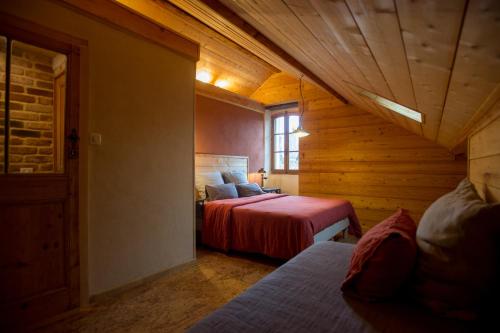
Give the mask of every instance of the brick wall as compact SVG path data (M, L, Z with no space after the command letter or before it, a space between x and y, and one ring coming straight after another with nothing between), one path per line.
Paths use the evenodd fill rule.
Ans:
M33 168L33 172L54 172L54 109L53 105L54 87L54 71L52 67L53 57L49 52L39 52L33 48L27 48L22 45L14 44L12 49L11 68L10 115L9 172L19 172L21 168ZM5 48L0 55L0 74L1 78L0 89L2 96L1 116L4 117L5 71ZM0 131L3 135L4 130L2 121ZM3 156L3 147L0 152Z

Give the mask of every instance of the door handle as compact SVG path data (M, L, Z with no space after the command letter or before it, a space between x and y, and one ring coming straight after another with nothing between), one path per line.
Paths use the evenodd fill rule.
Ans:
M69 153L69 157L70 159L74 159L78 158L78 143L80 139L75 128L74 127L71 131L70 135L67 137L70 142Z

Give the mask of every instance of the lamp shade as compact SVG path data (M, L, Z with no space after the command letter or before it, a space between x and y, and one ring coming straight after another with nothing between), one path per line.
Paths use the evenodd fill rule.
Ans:
M310 133L304 130L302 126L301 124L300 126L290 134L295 135L299 138L306 137L306 136L310 135Z
M261 174L265 174L266 172L267 171L263 169L265 168L260 168L257 172Z

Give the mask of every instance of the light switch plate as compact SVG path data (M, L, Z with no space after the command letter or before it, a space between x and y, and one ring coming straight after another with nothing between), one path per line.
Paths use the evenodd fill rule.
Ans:
M93 145L101 145L102 143L102 135L99 133L91 133L90 136L90 144Z

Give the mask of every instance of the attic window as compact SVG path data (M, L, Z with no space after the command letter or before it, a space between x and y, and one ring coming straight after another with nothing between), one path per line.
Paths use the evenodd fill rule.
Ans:
M423 121L423 116L421 112L416 111L387 99L377 95L365 90L360 90L359 94L369 98L376 102L376 103L397 113L420 123L424 122Z

